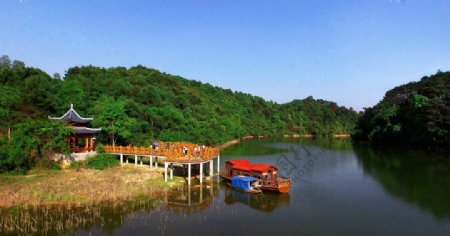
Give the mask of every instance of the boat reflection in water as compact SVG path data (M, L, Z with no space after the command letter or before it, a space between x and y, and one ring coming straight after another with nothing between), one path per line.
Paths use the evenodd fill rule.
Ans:
M194 186L183 185L172 189L165 194L165 210L173 212L184 213L189 215L203 211L214 205L220 205L219 202L223 202L228 205L239 204L244 204L249 206L250 208L269 213L281 206L290 206L290 197L289 193L280 194L276 193L253 194L237 190L234 189L221 182L219 183L215 181L209 181L201 185L192 185Z
M222 184L222 188L225 194L224 202L229 205L240 203L247 205L251 208L259 210L265 212L271 212L278 207L285 205L286 206L290 205L290 197L289 193L280 194L278 193L253 194L233 189L233 188L223 185Z

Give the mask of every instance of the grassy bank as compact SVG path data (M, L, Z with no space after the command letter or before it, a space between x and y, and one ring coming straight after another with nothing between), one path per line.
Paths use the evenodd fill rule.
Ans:
M55 205L89 205L109 201L123 201L137 199L145 197L157 196L173 185L183 184L184 180L177 178L169 182L165 183L162 177L162 169L151 169L147 167L134 167L134 165L117 167L102 170L83 169L73 170L58 170L32 171L26 175L0 175L0 208L7 208L17 206L25 207L30 206Z

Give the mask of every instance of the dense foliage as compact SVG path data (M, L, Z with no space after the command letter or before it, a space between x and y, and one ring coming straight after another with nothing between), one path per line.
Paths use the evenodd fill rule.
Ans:
M60 123L41 120L36 121L27 119L15 126L14 132L12 132L10 139L4 138L0 138L0 172L12 170L17 168L22 169L27 169L39 163L45 162L45 165L49 164L48 159L44 160L43 157L51 157L54 152L64 153L68 151L64 138L71 131Z
M365 109L364 113L358 121L356 134L353 136L358 140L370 140L378 143L393 144L450 147L450 72L439 72L434 75L429 77L424 77L418 82L413 82L399 86L387 92L384 97L378 104L371 108Z
M231 139L252 135L314 134L325 135L340 133L351 133L357 118L356 112L328 101L314 99L310 97L281 105L252 95L221 88L157 71L139 65L128 69L124 67L102 68L91 66L69 68L63 79L57 74L50 76L39 69L27 67L23 62L10 60L8 56L1 56L0 61L0 137L3 143L7 142L9 131L13 134L17 131L23 122L38 122L46 120L48 115L59 116L65 113L72 103L79 114L86 117L94 117L92 127L101 127L102 131L97 140L101 143L131 144L136 145L148 144L153 138L165 141L188 141L205 144L219 144ZM12 159L19 158L13 154ZM5 153L0 158L5 159Z
M92 169L96 169L100 170L117 166L119 165L119 161L112 155L107 153L100 153L93 157L88 158L87 161L87 167Z

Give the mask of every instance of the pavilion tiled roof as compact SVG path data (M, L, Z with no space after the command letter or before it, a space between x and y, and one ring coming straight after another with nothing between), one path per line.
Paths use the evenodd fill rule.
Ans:
M71 104L71 107L63 116L59 117L47 117L51 120L60 121L70 121L74 123L83 124L87 123L93 120L93 118L84 118L79 115L73 108L73 104Z
M102 128L95 128L79 127L70 127L72 128L72 132L75 134L94 134L102 130L100 129Z

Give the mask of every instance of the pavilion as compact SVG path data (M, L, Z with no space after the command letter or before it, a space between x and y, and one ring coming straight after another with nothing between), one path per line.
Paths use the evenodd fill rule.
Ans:
M70 108L65 114L60 117L48 117L50 120L63 122L67 122L68 126L72 129L72 133L67 137L67 144L69 145L71 153L79 153L84 152L95 151L94 138L94 134L102 130L99 128L88 128L87 126L89 122L93 120L93 118L84 118L79 115L74 109L72 103Z

